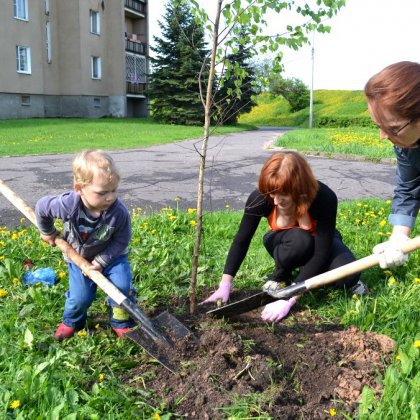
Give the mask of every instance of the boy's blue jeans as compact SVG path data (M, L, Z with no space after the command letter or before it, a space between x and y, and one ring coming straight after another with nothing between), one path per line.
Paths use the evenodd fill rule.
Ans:
M74 263L68 263L69 275L69 289L66 294L66 301L63 316L63 323L67 326L79 330L84 328L86 322L88 309L96 297L97 285L87 277L83 275L80 269ZM126 296L135 303L135 291L132 284L132 275L127 255L124 255L117 258L101 272L106 277ZM113 328L124 328L134 326L134 322L125 311L120 308L110 297L107 302L110 306L110 323Z

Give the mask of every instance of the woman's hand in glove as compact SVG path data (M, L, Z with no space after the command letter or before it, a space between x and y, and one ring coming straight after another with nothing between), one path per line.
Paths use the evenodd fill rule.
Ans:
M265 321L273 322L278 321L286 317L293 305L296 303L297 299L296 297L293 297L288 300L279 300L269 304L265 306L264 310L262 311L261 318Z
M217 302L216 301L220 300L224 303L228 302L233 281L233 277L229 275L223 275L222 279L217 290L205 300L201 303Z

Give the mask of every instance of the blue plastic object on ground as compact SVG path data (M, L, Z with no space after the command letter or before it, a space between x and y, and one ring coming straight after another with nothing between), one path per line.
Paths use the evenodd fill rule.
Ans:
M55 277L56 279L55 271L50 267L46 268L40 268L33 271L26 271L23 277L23 283L25 286L32 285L39 283L51 286L55 284Z

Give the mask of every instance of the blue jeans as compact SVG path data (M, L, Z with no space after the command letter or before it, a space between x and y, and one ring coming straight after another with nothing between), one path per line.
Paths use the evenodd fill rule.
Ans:
M80 269L73 263L68 263L69 275L69 289L66 294L66 300L63 315L63 323L67 326L79 330L84 328L86 322L88 309L96 297L97 285L82 273ZM135 291L132 284L132 275L127 255L124 255L117 258L108 266L103 270L102 274L106 277L126 296L133 302L135 302ZM120 308L115 301L108 297L108 303L110 307L110 323L113 328L124 328L134 326L134 322L125 311Z

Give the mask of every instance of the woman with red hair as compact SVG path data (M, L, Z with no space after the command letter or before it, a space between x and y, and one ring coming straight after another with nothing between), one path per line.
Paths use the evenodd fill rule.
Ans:
M355 257L342 241L340 233L336 230L337 196L328 186L316 180L309 165L303 156L295 152L279 152L272 155L264 164L259 177L258 189L252 192L248 198L240 225L229 251L219 288L203 302L213 302L220 299L224 302L228 301L233 280L245 257L252 239L262 218L266 218L270 229L265 235L263 241L265 247L275 263L275 269L262 289L275 297L277 292L285 285L300 282L324 272L354 261ZM266 306L262 313L262 318L267 321L277 321L286 316L296 301L295 296L288 300L279 300ZM335 284L335 287L344 287L350 289L352 293L366 294L367 290L359 280L360 273L345 278ZM293 278L296 269L300 269L298 274Z
M394 149L397 161L396 185L392 202L392 213L389 217L389 222L394 226L389 241L376 245L373 251L379 256L380 267L385 268L400 265L408 260L408 254L404 254L401 249L401 245L408 240L420 209L420 63L405 61L388 66L369 79L365 87L365 94L367 98L369 111L372 119L377 125L380 130L380 139L389 139L394 145Z

